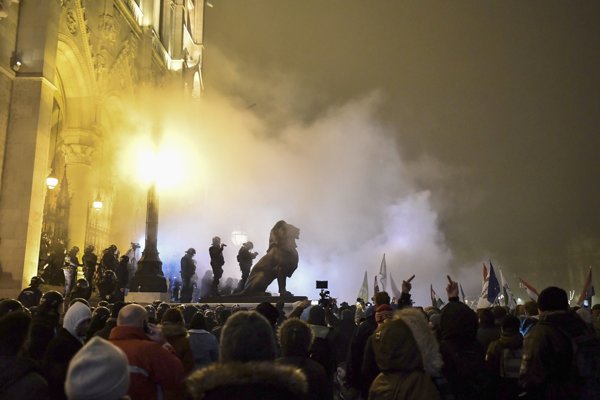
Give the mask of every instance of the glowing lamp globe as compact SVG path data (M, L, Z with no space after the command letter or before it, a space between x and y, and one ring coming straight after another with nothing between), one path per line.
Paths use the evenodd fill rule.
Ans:
M59 179L51 175L46 178L46 184L48 188L49 189L51 190L55 188L58 184Z
M101 200L97 199L94 202L93 200L92 206L95 210L99 210L102 209L103 205L103 202Z
M248 236L245 232L237 230L232 232L231 237L232 242L235 246L239 247L248 240Z

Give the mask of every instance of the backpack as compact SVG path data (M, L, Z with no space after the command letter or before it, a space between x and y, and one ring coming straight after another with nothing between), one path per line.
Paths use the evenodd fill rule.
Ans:
M572 369L581 382L579 386L581 388L580 399L584 400L589 399L600 399L600 339L592 329L586 329L581 332L574 333L570 333L561 328L557 328L570 339L573 351Z
M514 349L504 348L502 351L500 359L500 378L507 378L518 379L519 377L521 362L523 354L523 347Z

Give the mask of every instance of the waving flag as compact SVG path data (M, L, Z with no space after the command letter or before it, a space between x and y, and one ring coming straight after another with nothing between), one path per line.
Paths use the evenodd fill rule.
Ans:
M401 295L401 292L397 287L394 280L392 275L390 274L391 291L394 298L395 297L396 299L400 299Z
M510 311L516 308L516 301L514 296L510 288L508 283L505 279L503 275L501 268L500 270L500 274L502 285L505 303L505 305L509 307Z
M357 298L359 298L366 302L369 300L368 291L368 283L367 272L365 271L363 282L361 286L357 295Z
M384 252L380 267L379 276L379 281L381 284L381 290L386 291L387 289L387 268L386 263L385 254Z
M492 264L490 260L490 266L488 282L488 288L487 299L490 304L494 303L500 293L500 285L494 271Z
M430 286L430 294L431 298L432 306L436 308L441 309L444 304L444 302L438 297L431 284Z
M587 274L582 291L578 299L577 305L581 306L583 304L584 300L588 300L588 304L592 303L591 302L591 299L595 294L594 288L592 282L592 268L590 267Z
M528 296L531 300L537 301L539 293L536 288L524 280L520 278L519 278L521 286L525 288Z

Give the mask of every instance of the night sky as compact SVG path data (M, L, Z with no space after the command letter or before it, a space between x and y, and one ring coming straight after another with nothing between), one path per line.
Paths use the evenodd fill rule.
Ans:
M541 266L559 272L568 262L569 250L587 246L597 263L600 250L600 190L598 186L600 174L600 1L452 1L411 1L305 0L301 1L263 0L212 0L213 8L206 7L205 28L204 79L208 97L213 91L223 93L269 122L270 134L274 135L290 116L309 123L320 118L327 109L377 92L382 98L376 111L378 122L390 128L401 158L420 172L414 176L421 188L431 190L432 201L439 215L439 226L453 255L454 266L495 259L513 274L533 275L544 284L559 283L563 273L538 275Z

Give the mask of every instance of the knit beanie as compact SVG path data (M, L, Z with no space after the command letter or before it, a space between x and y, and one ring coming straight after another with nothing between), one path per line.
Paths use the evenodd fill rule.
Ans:
M386 320L392 317L393 313L393 308L388 304L382 304L376 308L375 314L375 318L378 325L382 323Z
M63 328L67 330L70 334L77 338L79 338L77 334L77 328L81 322L87 320L91 320L92 314L90 308L81 302L77 302L71 305L65 314L63 321Z
M129 380L128 359L123 351L109 342L99 337L94 337L77 352L70 362L65 383L65 392L69 400L117 400L126 394L129 388Z

